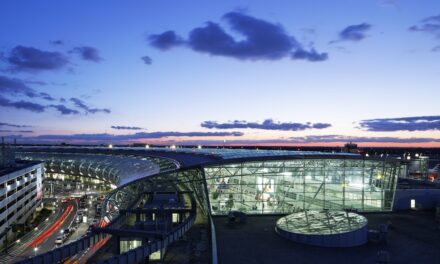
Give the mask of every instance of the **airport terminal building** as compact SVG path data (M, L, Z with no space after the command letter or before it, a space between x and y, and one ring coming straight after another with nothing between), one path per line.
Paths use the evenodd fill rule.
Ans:
M53 148L39 149L21 150L18 155L21 159L46 161L47 171L76 175L82 175L106 181L119 187L147 178L161 181L176 177L172 180L196 186L202 197L198 197L212 215L223 215L232 210L253 214L284 214L304 210L330 209L341 210L347 209L358 211L392 211L393 199L400 168L400 161L392 158L369 158L357 154L264 150L232 149L193 149L183 148L171 149L97 148L65 149Z
M359 228L363 230L362 238L365 243L367 229L363 219L358 216L341 213L392 212L394 209L399 176L402 172L402 160L391 156L373 157L351 153L337 153L301 151L213 148L201 148L105 147L48 147L22 147L17 150L17 158L29 161L45 161L47 179L55 176L70 179L77 177L94 179L105 185L111 186L112 190L103 203L101 221L103 228L99 230L99 235L92 234L94 243L104 238L101 234L106 232L118 237L122 249L106 263L122 263L131 256L137 259L143 259L177 239L191 227L195 220L195 212L205 215L209 219L218 216L225 216L234 211L254 216L263 215L293 215L290 219L303 215L308 215L317 219L331 217L342 221L334 223L335 229L345 222L349 223L359 218ZM144 244L145 238L135 238L138 248L131 245L118 222L129 214L135 214L138 219L148 219L152 209L134 209L133 205L147 193L153 193L159 190L173 191L177 193L189 194L197 205L197 209L182 208L166 209L175 212L179 212L181 226L169 233L170 237L153 247L150 241ZM46 254L42 257L51 261L63 259L92 243L89 236L70 245L68 250L60 248ZM22 263L42 263L31 259ZM325 212L315 216L306 212ZM361 241L356 239L352 246Z

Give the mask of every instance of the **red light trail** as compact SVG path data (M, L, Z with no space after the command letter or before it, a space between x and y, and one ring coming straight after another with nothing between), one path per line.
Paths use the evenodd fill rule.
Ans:
M69 204L68 206L60 218L49 228L45 231L43 233L30 243L29 247L36 247L39 245L46 239L55 232L55 230L59 228L64 222L70 213L73 209L73 206Z

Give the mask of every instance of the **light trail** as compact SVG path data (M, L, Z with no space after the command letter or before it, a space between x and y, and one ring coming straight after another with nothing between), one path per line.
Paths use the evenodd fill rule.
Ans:
M70 213L73 209L73 205L69 204L66 210L58 220L49 228L34 240L31 242L29 246L34 248L41 244L45 240L51 235L55 232L55 230L59 228L65 221Z

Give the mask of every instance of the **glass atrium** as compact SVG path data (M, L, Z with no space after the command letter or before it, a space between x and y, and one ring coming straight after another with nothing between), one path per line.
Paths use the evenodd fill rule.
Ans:
M204 169L212 212L217 215L226 214L230 211L240 211L253 214L289 213L307 210L320 210L324 209L339 210L347 209L357 211L391 211L394 193L399 167L395 160L354 158L349 156L343 158L337 156L333 157L315 158L310 157L298 159L271 161L252 161L235 164L217 165L209 166Z

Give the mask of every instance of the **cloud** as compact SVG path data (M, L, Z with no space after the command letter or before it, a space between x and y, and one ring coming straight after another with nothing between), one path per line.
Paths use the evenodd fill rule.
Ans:
M0 130L1 133L31 133L35 132L31 130L15 130L17 131L11 130Z
M63 98L58 99L62 104L53 104L47 105L23 100L19 101L13 101L3 96L4 95L24 95L30 98L41 98L48 101L56 101L57 99L46 93L42 92L38 92L27 86L24 82L19 79L0 76L0 106L26 110L38 113L43 112L49 108L55 109L63 115L77 115L81 112L64 105L67 101ZM82 110L87 114L93 114L101 112L104 113L110 113L110 109L91 108L83 101L77 98L71 98L70 101L74 103L74 105Z
M56 99L50 95L46 93L42 92L38 94L40 95L39 96L44 99L50 101L55 101Z
M61 40L56 40L49 42L54 45L64 45L64 42Z
M44 86L48 85L48 83L43 81L38 81L26 80L25 82L26 84L39 85Z
M19 45L13 48L5 58L10 67L8 70L13 72L18 71L28 71L33 72L49 70L58 70L64 68L69 62L68 58L64 54L57 52L44 51L33 47L27 47Z
M359 123L360 128L364 129L368 131L380 131L384 132L397 131L419 131L436 130L440 130L440 116L417 116L415 117L387 118L363 120Z
M32 126L26 125L20 125L8 123L0 122L0 127L5 126L10 127L21 128L25 128L30 127Z
M37 97L38 93L34 90L28 86L20 79L15 78L11 78L4 76L0 76L0 93L14 95L21 94L25 95L29 97Z
M0 107L7 107L26 110L37 113L45 112L47 108L53 108L60 112L62 115L79 114L79 111L72 109L69 108L63 105L44 105L37 103L22 100L18 101L12 101L8 99L1 96L0 97Z
M381 143L414 144L440 142L440 139L436 138L418 138L414 137L410 138L386 137L362 137L339 135L310 135L312 136L283 138L267 139L230 139L226 141L215 139L189 140L173 141L182 145L195 145L199 144L206 145L234 145L238 146L249 145L283 145L287 146L290 145L325 144L333 143L342 144L347 142L364 143Z
M70 53L75 53L80 55L83 60L91 61L94 62L98 63L102 61L104 59L99 55L99 51L96 48L88 46L82 46L80 47L75 47L72 51L71 49Z
M363 23L359 24L353 25L348 26L338 33L339 39L330 42L330 44L335 43L341 41L352 41L357 42L362 40L367 37L366 36L366 32L371 29L371 25L367 23Z
M144 128L133 126L111 126L112 129L123 130L144 130Z
M244 39L238 40L224 30L219 24L209 21L204 26L195 28L190 31L187 41L172 31L167 31L161 34L151 35L149 39L151 45L162 50L168 50L174 47L184 45L195 51L212 55L229 57L241 60L276 60L288 57L296 60L301 59L311 61L322 61L328 58L327 53L319 53L313 48L309 51L305 50L302 44L296 41L294 37L287 34L283 27L279 24L273 23L244 14L240 12L230 12L223 15L223 20L227 22L233 31L241 35Z
M416 25L411 26L408 30L414 32L421 32L429 34L435 37L436 39L440 39L440 15L435 15L437 16L433 16L427 17L423 19ZM440 46L438 45L431 49L432 52L436 52L440 50Z
M20 79L15 78L11 78L4 76L0 76L0 94L5 95L10 95L14 96L19 95L23 95L32 98L41 98L49 101L53 101L57 99L54 98L50 95L44 92L38 92L35 90L29 87L25 82Z
M151 45L161 50L167 50L173 47L181 45L184 43L184 40L173 31L167 31L160 34L154 34L149 36L148 39Z
M400 0L381 0L379 1L380 5L385 6L391 6L397 8L399 5Z
M54 104L46 105L28 101L23 100L17 101L13 101L4 97L0 94L0 107L7 107L26 110L38 113L44 112L49 108L53 108L59 112L63 115L76 115L81 113L79 111L60 104ZM90 113L93 114L99 112L110 113L110 110L104 109L90 108L86 105L80 100L75 98L71 98L77 100L72 100L76 106L84 110L86 114ZM55 101L56 99L45 93L40 93L29 97L40 97L46 100ZM4 123L0 123L0 127L1 125Z
M44 111L46 107L43 105L27 101L22 100L20 101L12 101L3 97L4 96L0 96L0 106L3 107L9 107L18 109L22 109L34 112L39 113Z
M308 123L285 123L275 122L271 119L266 119L261 123L255 122L251 122L236 120L232 122L224 123L219 123L215 121L205 121L201 123L201 127L209 128L210 129L214 128L219 129L244 129L248 128L255 129L271 130L292 131L297 131L309 129L322 129L327 128L331 126L331 124L323 123L314 123L316 124Z
M77 110L69 108L63 105L49 105L49 107L51 107L55 109L61 113L63 115L76 115L81 113Z
M87 114L93 114L98 113L100 112L109 114L111 112L109 109L103 108L104 109L96 108L92 108L87 105L86 104L85 102L77 98L70 98L70 101L74 103L75 106L83 110Z
M189 42L192 48L197 51L204 52L214 55L232 56L241 59L279 59L288 55L290 51L296 44L294 40L288 35L280 25L275 24L236 12L231 12L224 15L223 18L231 27L235 31L246 37L245 40L237 41L230 35L228 35L217 23L208 22L206 26L197 28L190 32Z
M320 53L316 52L316 50L312 48L311 51L307 51L302 49L299 49L292 53L291 57L293 58L291 59L302 59L307 60L313 62L324 61L328 59L328 54L326 53Z
M172 132L174 131L168 132L162 131L164 132L139 132L134 134L116 135L109 134L105 133L97 134L81 134L59 135L42 135L34 137L29 137L25 139L36 141L39 140L62 140L66 141L70 140L79 141L126 141L146 139L156 139L172 137L222 137L229 136L238 137L244 134L240 132Z
M414 138L416 137L409 138L387 137L357 137L353 136L333 135L315 135L317 136L294 137L289 138L289 142L294 143L331 143L346 142L369 143L423 143L436 142L440 142L440 139L434 138Z
M152 63L152 59L148 56L145 56L141 57L141 60L147 65L151 65Z

